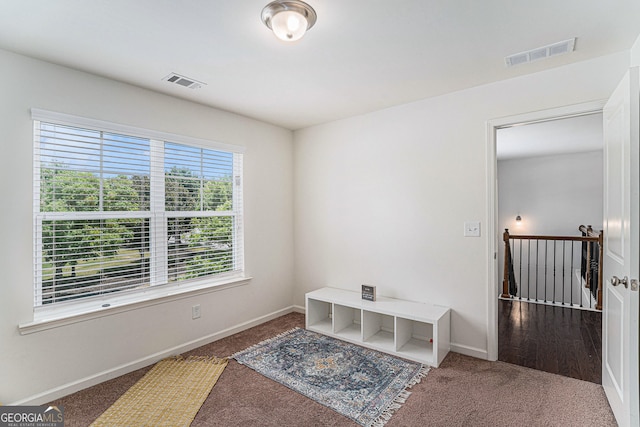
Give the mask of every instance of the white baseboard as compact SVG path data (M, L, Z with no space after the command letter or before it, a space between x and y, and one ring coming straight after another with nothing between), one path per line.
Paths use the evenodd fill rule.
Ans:
M296 306L290 306L285 308L203 337L153 354L137 360L113 368L60 386L15 402L9 404L10 406L25 405L41 405L95 385L123 375L152 364L167 357L183 353L218 340L274 319L283 315L293 312L304 312L304 307Z
M488 356L488 352L486 349L482 349L454 343L450 343L450 351L454 352L477 358L485 360L489 360Z
M298 313L305 314L306 309L305 308L304 306L294 305L292 307L292 311Z

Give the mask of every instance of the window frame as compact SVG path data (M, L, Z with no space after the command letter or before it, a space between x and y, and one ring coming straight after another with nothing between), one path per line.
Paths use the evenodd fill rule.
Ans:
M34 148L33 163L34 180L33 185L34 197L33 214L34 276L33 321L20 325L20 333L29 333L66 323L141 307L196 294L216 291L248 283L251 278L245 275L244 264L243 159L244 147L207 140L82 117L32 108ZM40 212L40 172L39 129L42 122L148 139L150 144L150 192L154 192L148 211ZM150 285L145 288L87 297L50 304L41 304L42 286L43 241L42 234L42 221L73 219L145 218L154 218L155 227L150 227L150 251L163 251L164 266L152 264L159 258L150 256ZM165 180L164 147L167 143L230 153L233 159L232 192L232 211L166 211L164 198ZM232 260L234 267L232 271L203 276L199 278L175 281L168 281L167 248L167 224L172 217L203 217L226 216L232 218L233 252Z

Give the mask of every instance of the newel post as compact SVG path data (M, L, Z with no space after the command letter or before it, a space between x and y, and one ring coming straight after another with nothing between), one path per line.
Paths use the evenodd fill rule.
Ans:
M503 287L503 291L501 297L504 298L510 298L509 289L509 261L510 255L509 236L509 232L506 228L503 234L503 240L505 244L504 259L504 266Z

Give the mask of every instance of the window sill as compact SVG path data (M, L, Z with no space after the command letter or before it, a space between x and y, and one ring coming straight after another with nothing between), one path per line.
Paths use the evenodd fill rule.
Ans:
M139 309L195 296L223 290L248 284L253 277L237 277L213 284L208 282L176 287L163 287L156 289L151 289L143 295L143 300L139 294L135 295L118 297L108 300L98 300L74 305L66 309L60 308L54 313L49 311L45 314L35 314L33 321L17 325L20 335L26 335L76 323ZM102 305L106 303L110 304L106 308Z

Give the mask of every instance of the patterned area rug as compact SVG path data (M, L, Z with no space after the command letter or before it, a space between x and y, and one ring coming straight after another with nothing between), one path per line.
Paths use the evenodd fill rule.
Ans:
M98 418L91 426L113 426L189 426L228 363L228 359L220 359L213 357L197 357L193 356L185 359L179 356L160 361Z
M383 426L411 393L406 390L418 382L427 374L429 369L418 363L406 361L383 353L368 349L303 329L296 328L233 355L232 358L262 374L346 416L363 426Z

